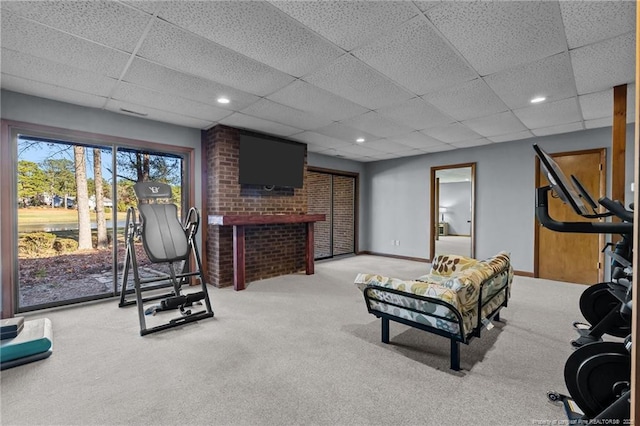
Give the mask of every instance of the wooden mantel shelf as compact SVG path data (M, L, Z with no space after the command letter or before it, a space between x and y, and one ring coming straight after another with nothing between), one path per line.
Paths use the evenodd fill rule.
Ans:
M234 288L236 291L245 289L245 226L268 224L281 224L302 223L306 223L305 264L305 271L307 275L314 274L314 222L319 221L324 221L327 217L323 214L270 214L266 215L208 215L208 224L216 226L233 226L233 240Z
M234 225L249 225L272 224L305 223L320 221L324 221L327 217L323 214L270 214L266 215L208 215L208 224L213 225L229 226Z

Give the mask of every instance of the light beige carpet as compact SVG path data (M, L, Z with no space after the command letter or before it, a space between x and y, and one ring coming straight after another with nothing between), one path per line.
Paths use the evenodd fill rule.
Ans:
M362 294L352 283L357 272L373 272L405 278L415 277L427 272L429 264L365 255L316 263L316 275L297 274L250 283L245 291L210 288L216 318L140 338L136 307L118 308L116 300L38 313L30 317L50 317L54 331L54 354L48 359L1 372L1 424L6 425L33 424L47 425L186 424L211 425L350 425L530 425L539 420L565 420L563 409L547 402L546 390L565 391L562 370L571 350L569 340L575 337L570 322L581 319L577 303L583 286L519 277L515 278L511 302L501 315L505 321L468 346L461 345L461 373L449 370L449 343L446 339L391 322L391 344L380 343L380 321L366 312Z

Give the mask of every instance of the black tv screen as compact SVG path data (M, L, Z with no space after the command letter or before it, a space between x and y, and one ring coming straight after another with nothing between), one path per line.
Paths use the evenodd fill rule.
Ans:
M306 146L297 142L278 141L247 135L240 135L239 162L239 184L248 184L302 188L303 184L305 153Z

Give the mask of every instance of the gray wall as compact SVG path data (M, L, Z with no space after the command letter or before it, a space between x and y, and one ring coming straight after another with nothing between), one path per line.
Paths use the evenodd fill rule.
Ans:
M533 273L534 227L534 203L535 155L531 145L536 142L549 153L596 148L606 148L611 145L611 127L489 145L406 158L367 163L365 168L368 181L367 188L366 209L369 214L362 217L367 231L366 246L369 251L422 258L429 258L429 233L430 167L471 162L476 162L476 258L486 258L502 250L511 251L514 269ZM627 125L627 155L626 174L627 200L631 200L629 185L633 178L634 165L633 156L633 125ZM611 170L611 156L608 148L607 154L608 188L606 193L610 194ZM400 240L400 246L391 245L392 240Z
M472 195L471 186L471 182L453 182L449 183L441 183L439 196L440 202L440 206L445 206L448 210L443 213L439 213L439 217L444 217L444 222L448 223L448 233L455 235L470 235L470 230L471 224L467 222L471 219L471 199Z

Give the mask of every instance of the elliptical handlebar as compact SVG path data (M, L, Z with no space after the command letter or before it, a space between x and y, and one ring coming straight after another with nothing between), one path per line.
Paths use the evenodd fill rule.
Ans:
M548 209L547 200L548 193L552 190L552 186L545 186L536 189L536 216L541 224L548 229L559 232L572 233L591 233L614 234L631 234L633 231L633 222L627 222L560 222L550 217Z

